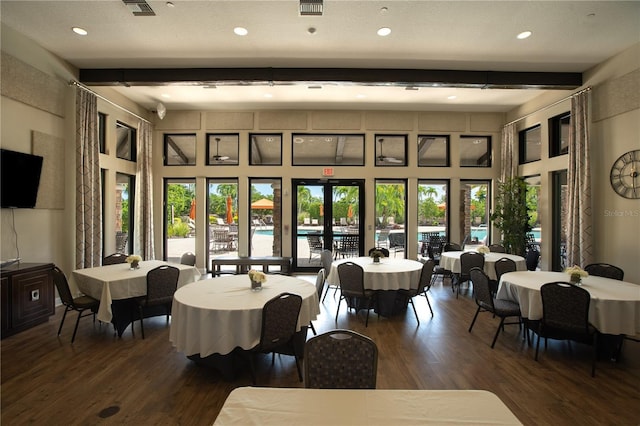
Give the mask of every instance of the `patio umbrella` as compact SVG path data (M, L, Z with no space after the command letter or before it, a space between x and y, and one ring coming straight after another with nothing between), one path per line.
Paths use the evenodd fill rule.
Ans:
M251 205L251 209L272 209L274 208L273 201L268 199L263 198L252 203Z
M321 217L324 216L324 206L321 204L319 207L319 214Z
M232 204L232 200L231 196L228 196L226 202L226 221L228 224L233 223Z
M190 208L189 217L190 219L195 220L196 212L196 203L195 199L192 199Z
M350 220L353 216L353 209L351 204L349 204L347 214L347 216Z

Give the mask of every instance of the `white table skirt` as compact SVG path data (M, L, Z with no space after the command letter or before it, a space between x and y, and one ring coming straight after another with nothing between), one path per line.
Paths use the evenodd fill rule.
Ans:
M363 267L364 273L364 284L366 289L377 290L393 290L417 288L423 264L417 261L406 259L397 259L385 258L378 264L374 264L370 257L360 257L356 258L350 258L334 261L327 277L327 283L334 285L340 285L337 267L340 264L350 261Z
M251 349L259 343L262 319L262 308L267 301L284 292L300 295L303 299L298 322L298 329L307 325L320 314L319 302L315 286L307 281L293 277L280 275L269 275L260 292L255 292L250 289L250 281L247 275L231 275L201 281L181 287L175 294L172 310L172 319L170 329L170 340L178 350L188 356L198 354L202 357L217 353L225 356L235 348Z
M617 335L621 334L634 335L640 332L640 285L596 276L590 276L582 280L582 288L590 292L591 298L589 316L589 321L602 333ZM569 277L566 273L542 271L521 271L504 274L501 279L497 294L498 299L512 300L519 303L523 317L533 320L538 320L542 318L542 301L540 293L541 286L546 283L558 281L569 282Z
M518 271L526 271L526 260L521 256L492 252L485 255L484 271L491 280L496 280L495 263L498 260L504 257L511 259L516 263L516 267ZM441 253L440 266L455 273L460 273L461 269L460 256L467 251L449 251Z
M352 390L289 388L264 388L243 387L232 390L214 423L219 426L230 425L351 425L384 426L446 424L465 424L518 425L522 424L503 402L493 393L481 390Z
M169 265L180 269L178 287L199 280L201 275L197 268L192 266L172 263L157 260L141 261L139 269L130 270L130 265L126 263L74 270L73 275L76 285L82 293L100 300L100 306L96 317L103 322L110 322L112 318L111 304L113 300L127 299L146 295L146 276L149 271L161 265Z

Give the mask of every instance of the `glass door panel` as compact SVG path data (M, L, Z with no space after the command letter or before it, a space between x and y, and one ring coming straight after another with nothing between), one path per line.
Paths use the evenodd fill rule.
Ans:
M360 237L363 233L363 223L360 207L364 201L364 181L345 181L293 180L294 204L295 208L292 233L293 241L293 266L296 271L317 271L321 266L320 254L324 248L332 250L334 257L360 256L363 252L363 242ZM350 244L345 245L348 239Z
M407 240L406 235L406 181L402 180L376 180L376 197L375 201L376 227L376 245L382 247L388 248L390 252L390 256L397 258L406 258L406 244Z

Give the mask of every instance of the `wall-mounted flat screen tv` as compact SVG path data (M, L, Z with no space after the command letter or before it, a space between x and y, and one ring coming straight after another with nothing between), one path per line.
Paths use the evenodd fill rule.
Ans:
M0 208L33 208L36 203L43 161L43 157L4 149L0 149L0 171L1 175L0 188Z

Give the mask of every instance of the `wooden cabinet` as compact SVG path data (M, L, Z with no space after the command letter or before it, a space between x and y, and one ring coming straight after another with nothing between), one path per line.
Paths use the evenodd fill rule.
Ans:
M39 324L47 321L49 316L54 314L55 293L52 272L54 265L50 263L19 263L2 269L0 278L1 290L0 294L1 298L1 337L4 338Z

